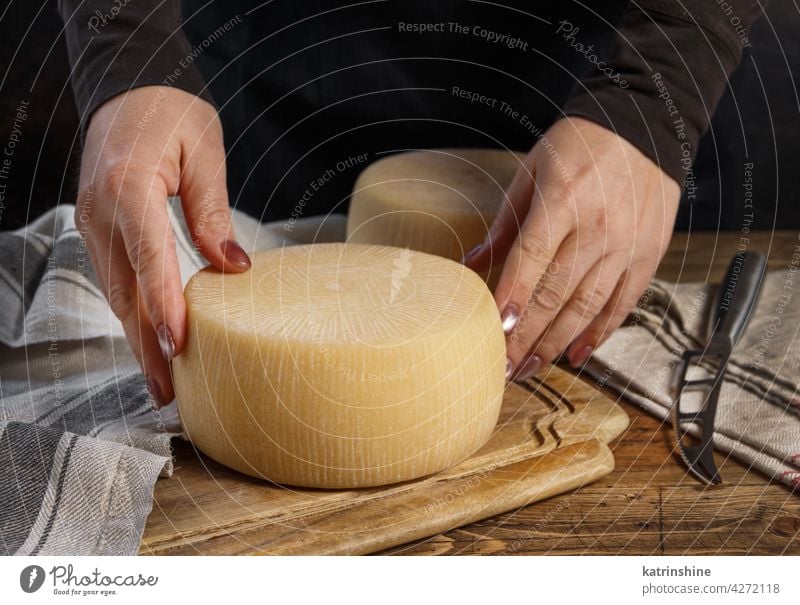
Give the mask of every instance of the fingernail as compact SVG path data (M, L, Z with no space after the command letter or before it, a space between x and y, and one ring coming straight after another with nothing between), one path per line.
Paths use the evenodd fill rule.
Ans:
M526 358L519 367L514 380L525 380L531 377L539 370L542 365L543 361L539 356L534 354Z
M226 260L241 268L248 269L251 267L251 260L247 254L238 243L232 240L225 240L221 246L222 253Z
M574 350L570 350L568 355L570 364L573 368L579 368L586 362L593 352L593 346L586 345Z
M162 392L158 383L153 377L147 379L147 387L151 397L153 400L156 408L159 408L164 405L164 401Z
M506 365L506 369L505 378L507 382L510 378L514 367L513 363L511 359L507 358Z
M172 334L169 328L163 323L158 326L156 331L158 340L162 355L166 361L171 361L175 355L175 346Z
M511 333L517 324L520 318L519 309L516 304L510 302L503 310L501 317L503 332L507 335Z
M482 243L477 245L470 250L463 256L462 260L462 264L467 264L473 260L478 254L482 249L484 244Z

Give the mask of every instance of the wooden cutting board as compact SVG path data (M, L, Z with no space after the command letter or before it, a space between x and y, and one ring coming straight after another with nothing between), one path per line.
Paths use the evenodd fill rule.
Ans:
M607 443L622 433L629 424L628 415L612 401L571 374L551 366L540 373L547 381L534 379L525 384L508 386L496 432L484 447L457 466L427 478L380 488L353 490L318 490L278 486L231 471L186 446L177 449L175 476L157 483L153 510L148 519L139 554L200 554L219 555L242 554L368 554L436 534L583 486L611 472L615 462Z

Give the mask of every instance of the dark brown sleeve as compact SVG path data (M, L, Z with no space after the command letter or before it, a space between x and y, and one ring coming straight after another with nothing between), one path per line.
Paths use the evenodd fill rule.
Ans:
M187 91L213 103L202 77L193 62L193 50L181 29L180 0L63 0L59 0L58 9L65 24L65 36L72 73L72 84L84 131L94 111L107 100L130 89L151 85L172 86Z
M584 117L615 131L641 150L679 183L692 187L691 167L700 137L707 129L718 102L725 90L729 76L741 61L743 47L748 46L750 25L764 12L758 0L692 0L681 2L658 0L635 0L630 2L617 31L614 51L609 61L593 66L590 73L578 83L565 104L566 115Z

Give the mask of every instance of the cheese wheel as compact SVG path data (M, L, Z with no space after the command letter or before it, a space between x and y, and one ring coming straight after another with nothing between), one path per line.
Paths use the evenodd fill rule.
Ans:
M504 390L505 346L500 320L491 294L477 274L450 260L406 249L338 243L297 246L255 253L251 270L240 274L224 274L207 267L187 283L188 335L184 352L173 361L174 384L183 426L192 442L212 459L244 473L282 483L308 487L345 488L382 485L412 479L442 470L467 457L488 439L497 421Z
M517 169L521 166L525 154L493 149L442 149L401 153L389 156L370 165L361 173L355 184L348 215L347 236L349 242L406 247L460 261L464 254L483 241L501 206L505 191L510 184ZM497 270L493 268L495 279Z

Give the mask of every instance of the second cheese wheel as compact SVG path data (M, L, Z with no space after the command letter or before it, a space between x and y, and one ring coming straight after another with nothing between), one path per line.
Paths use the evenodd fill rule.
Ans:
M347 233L349 242L388 245L406 247L460 261L464 254L483 241L502 204L505 191L522 162L523 154L508 151L488 149L441 149L401 153L389 156L370 165L361 173L355 185L348 215Z
M201 451L233 469L277 482L310 487L337 488L374 486L412 479L442 470L465 458L488 439L497 421L504 390L505 346L500 320L491 293L477 275L457 263L431 255L398 248L349 244L315 244L255 253L251 270L240 274L224 274L207 267L187 283L188 335L184 352L173 361L174 384L181 417L188 436Z

